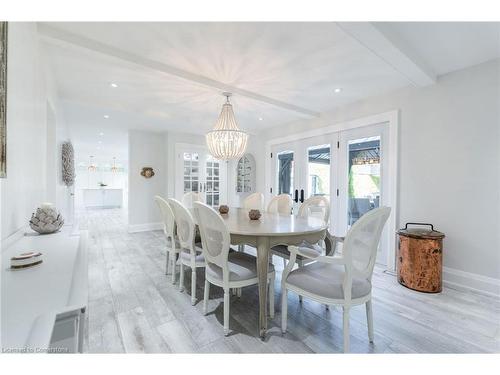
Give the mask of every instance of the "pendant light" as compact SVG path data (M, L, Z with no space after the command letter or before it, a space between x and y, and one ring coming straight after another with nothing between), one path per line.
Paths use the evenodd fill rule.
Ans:
M111 172L115 173L118 172L118 168L116 166L116 157L113 157L113 166L111 168Z
M226 103L224 103L218 119L213 129L206 134L206 141L210 154L215 158L221 160L228 160L241 157L245 152L248 139L248 134L238 128L231 103L229 99L232 94L227 92L222 93L226 98Z
M97 169L96 165L93 162L93 156L89 156L89 162L88 171L91 172L95 172Z

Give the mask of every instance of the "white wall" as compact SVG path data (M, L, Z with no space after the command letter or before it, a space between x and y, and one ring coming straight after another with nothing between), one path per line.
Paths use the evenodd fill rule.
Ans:
M47 135L47 170L46 181L47 187L46 200L54 203L65 219L65 225L73 223L74 195L74 187L69 187L65 185L62 179L62 144L66 141L71 140L70 133L59 98L54 76L43 52L43 44L41 48L45 76L46 88L46 113Z
M167 196L167 177L166 147L168 136L164 133L157 133L135 130L129 130L129 148L128 152L129 158L129 190L128 213L129 231L135 231L157 229L161 228L160 224L161 220L158 208L154 200L154 195ZM151 178L147 179L140 175L143 167L152 167L156 175Z
M400 226L409 221L430 222L446 234L444 245L445 280L451 283L464 284L473 279L477 286L496 292L500 291L500 267L499 210L500 204L499 167L500 163L499 124L499 77L500 61L498 60L439 77L437 84L423 88L409 88L364 100L339 108L317 120L293 123L287 126L287 134L304 131L396 109L400 109L399 199L399 212ZM283 126L270 129L259 135L265 140L281 137Z
M0 179L2 206L1 214L2 218L1 237L2 241L26 227L33 211L44 201L51 201L60 209L67 223L71 221L71 215L69 209L69 195L64 190L61 177L60 143L68 137L63 114L60 108L52 76L48 72L37 32L36 23L27 23L9 22L8 59L7 116L7 179ZM53 113L47 111L48 106L53 108Z
M32 212L46 197L46 107L44 79L38 47L36 28L35 23L18 23L10 22L9 26L8 55L7 120L7 179L0 180L2 185L2 226L1 235L2 241L22 228L27 225Z

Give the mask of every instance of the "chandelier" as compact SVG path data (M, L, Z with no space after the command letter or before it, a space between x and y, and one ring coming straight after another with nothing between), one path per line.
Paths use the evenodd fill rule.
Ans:
M96 165L93 162L93 156L90 156L89 158L89 162L88 171L91 172L95 172L97 169Z
M241 157L245 152L247 144L248 136L246 132L240 130L237 125L232 106L229 100L231 93L225 92L223 94L226 98L226 103L223 104L222 110L216 123L213 129L206 134L206 140L209 151L214 158L221 160L227 160Z

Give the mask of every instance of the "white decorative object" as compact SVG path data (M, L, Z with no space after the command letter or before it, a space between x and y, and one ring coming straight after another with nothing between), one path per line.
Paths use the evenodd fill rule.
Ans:
M226 92L222 95L226 96L227 100L223 107L219 117L214 127L214 129L206 134L206 140L209 151L214 158L221 160L227 160L241 157L245 152L248 139L248 134L240 130L237 125L232 106L229 101L230 93Z
M238 193L250 193L254 192L255 188L255 175L256 177L255 167L256 165L255 160L251 154L244 154L239 160L237 164L237 168L236 175L237 176L236 191Z
M74 150L71 142L67 141L62 144L62 180L66 186L73 186L75 177L74 156Z
M390 214L391 209L387 207L381 207L364 214L350 229L343 240L342 257L323 255L306 247L289 246L290 260L282 275L282 332L286 333L287 321L288 291L304 296L314 301L328 305L341 305L343 309L343 334L344 352L349 352L349 321L350 307L365 303L369 341L373 343L373 322L371 300L371 282L378 246L383 228ZM315 262L293 270L297 255L315 260Z
M36 215L34 212L32 215L30 222L29 222L31 229L41 234L53 233L57 231L61 228L64 223L64 221L60 213L55 209L53 207L51 203L42 203L41 207L36 210Z

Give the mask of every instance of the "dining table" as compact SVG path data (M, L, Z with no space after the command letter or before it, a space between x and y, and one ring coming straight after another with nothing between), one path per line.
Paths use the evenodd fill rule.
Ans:
M257 263L259 306L259 331L261 339L265 338L267 327L267 277L269 266L269 254L272 247L278 245L299 245L306 242L314 245L325 238L327 253L330 246L327 235L327 226L323 220L315 216L303 217L275 213L263 212L258 220L250 220L248 209L231 207L227 214L221 214L229 231L231 239L231 245L251 245L257 249Z

